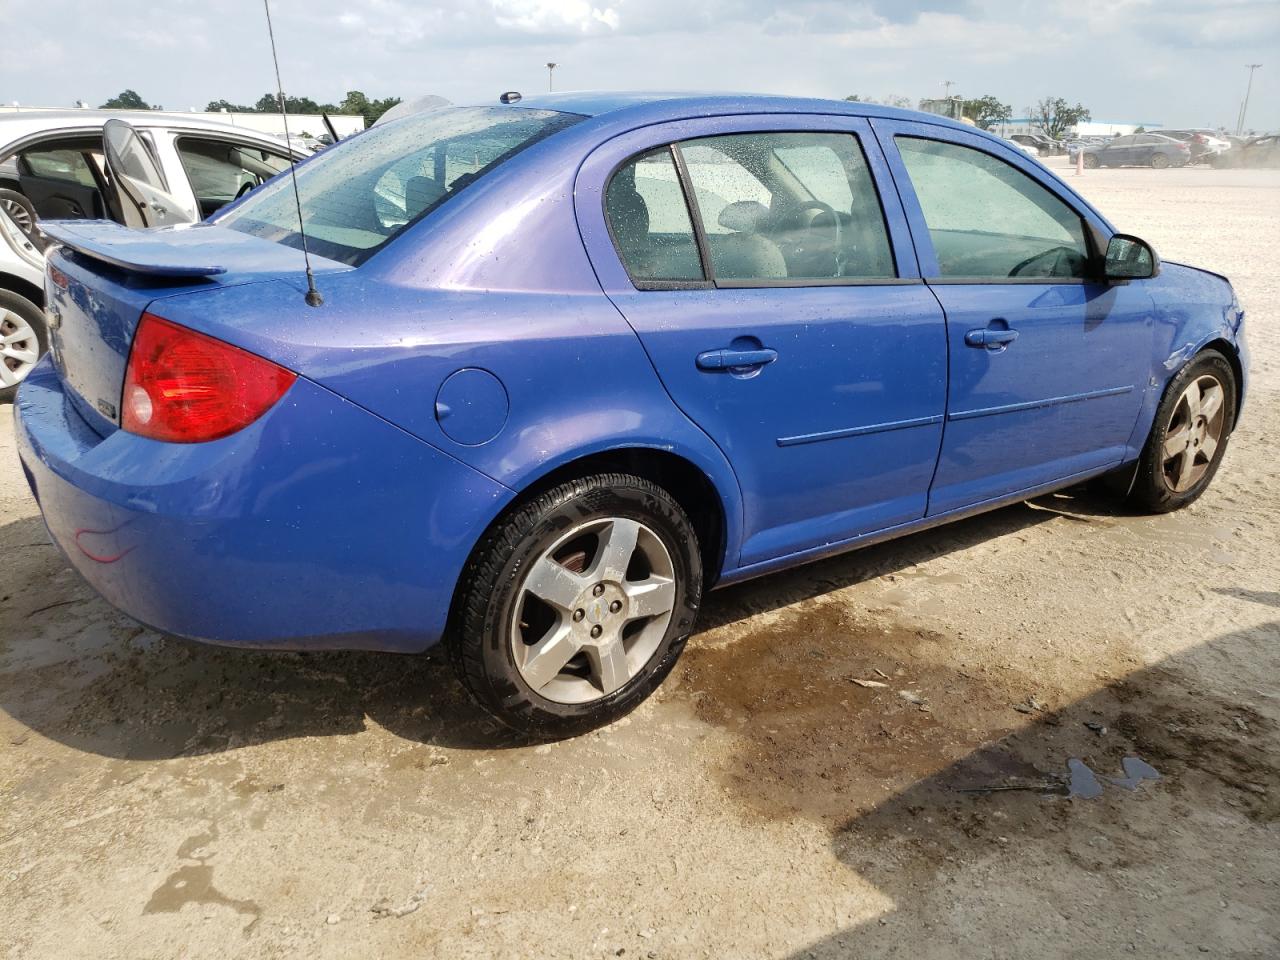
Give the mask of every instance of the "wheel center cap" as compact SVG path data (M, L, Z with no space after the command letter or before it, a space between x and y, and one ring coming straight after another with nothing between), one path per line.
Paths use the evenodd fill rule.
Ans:
M592 597L584 608L586 612L585 617L588 622L594 625L602 625L608 616L608 601L603 597Z
M579 605L583 612L583 619L589 626L606 626L610 620L615 620L625 607L624 596L618 588L611 584L605 584L602 592L598 595L589 590L579 601ZM613 609L616 604L618 610Z

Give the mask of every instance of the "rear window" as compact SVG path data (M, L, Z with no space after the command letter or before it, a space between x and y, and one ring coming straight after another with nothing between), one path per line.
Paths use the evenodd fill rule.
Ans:
M361 264L413 223L523 149L585 118L556 111L493 107L429 110L371 129L316 156L297 170L297 185L308 246L316 254L353 265ZM254 193L216 221L221 225L301 249L297 210L290 178L282 176Z

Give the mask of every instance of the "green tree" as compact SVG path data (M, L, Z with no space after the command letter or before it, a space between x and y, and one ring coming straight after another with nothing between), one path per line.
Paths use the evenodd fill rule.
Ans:
M995 124L1010 120L1012 116L1012 110L1010 106L999 101L996 97L988 95L978 98L964 100L962 106L962 115L972 120L979 129L990 130Z
M100 109L127 109L148 110L153 108L145 102L135 90L127 89L101 105Z
M1046 135L1054 139L1060 139L1067 129L1082 121L1091 120L1091 112L1078 102L1075 106L1070 106L1063 97L1048 97L1040 101L1034 109L1033 117Z
M347 114L359 114L364 118L366 126L372 125L379 117L393 106L401 102L400 97L391 97L380 99L369 99L362 91L349 91L344 98L335 108L336 112Z
M205 108L207 112L219 112L224 110L228 112L243 113L256 112L255 108L251 106L240 104L234 104L224 99L220 99L215 101L210 101Z

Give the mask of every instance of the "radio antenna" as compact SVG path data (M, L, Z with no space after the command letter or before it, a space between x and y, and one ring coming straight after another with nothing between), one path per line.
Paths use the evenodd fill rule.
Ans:
M293 146L289 138L286 106L271 18L269 0L263 0L277 85L277 95L285 136L289 149L290 173L298 218L307 285L307 291L304 299L308 306L319 307L324 301L316 285L309 257L309 253L296 177L295 160L293 154Z

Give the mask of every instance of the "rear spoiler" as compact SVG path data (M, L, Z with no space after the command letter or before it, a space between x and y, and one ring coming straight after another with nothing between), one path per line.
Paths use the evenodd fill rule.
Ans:
M162 233L126 227L112 221L100 220L66 220L62 221L39 221L39 229L53 241L81 254L124 270L149 276L171 278L194 278L216 276L227 272L227 267L210 260L208 238L195 228L164 229Z

